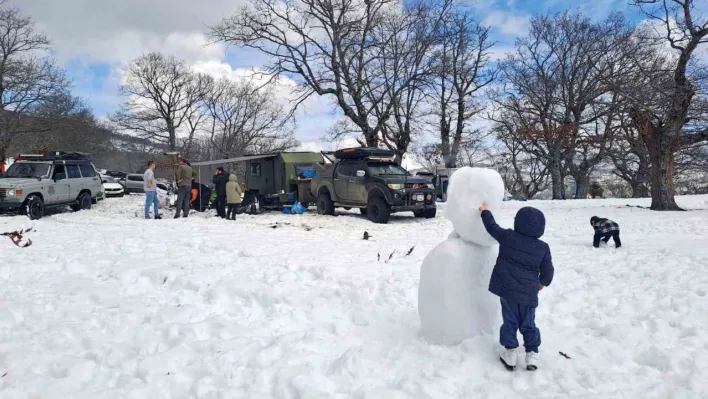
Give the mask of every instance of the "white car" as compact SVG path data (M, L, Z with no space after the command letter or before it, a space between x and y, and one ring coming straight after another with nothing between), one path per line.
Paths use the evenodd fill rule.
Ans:
M125 189L118 181L113 178L109 176L102 175L101 178L102 180L104 193L106 197L123 197L125 194Z

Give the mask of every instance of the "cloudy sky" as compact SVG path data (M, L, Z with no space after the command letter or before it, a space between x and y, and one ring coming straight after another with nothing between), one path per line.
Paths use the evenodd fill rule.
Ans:
M255 52L215 45L207 45L204 34L209 26L232 14L243 0L8 0L33 18L39 28L51 38L56 56L74 81L75 94L87 99L98 117L115 112L121 100L117 94L123 68L133 59L147 52L156 51L178 56L203 71L219 75L239 74L245 69L262 65L268 61ZM493 39L499 42L494 51L496 56L501 56L512 47L515 39L526 31L529 20L534 14L564 10L571 4L592 17L601 18L613 9L625 11L639 19L635 9L627 7L627 0L578 0L571 2L567 0L467 0L479 15L479 19L492 28ZM329 148L319 139L333 123L335 117L327 100L310 102L306 112L298 118L298 138L307 149Z

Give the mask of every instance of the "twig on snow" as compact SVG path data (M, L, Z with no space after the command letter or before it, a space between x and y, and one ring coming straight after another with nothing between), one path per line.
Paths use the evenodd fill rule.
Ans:
M395 252L395 248L391 254L390 254L388 258L385 262L386 263L388 263L392 258Z

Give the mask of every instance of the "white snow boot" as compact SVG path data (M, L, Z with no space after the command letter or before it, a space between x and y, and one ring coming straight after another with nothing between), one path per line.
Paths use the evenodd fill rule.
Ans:
M527 352L526 355L525 361L527 370L532 371L537 370L538 357L538 353L536 352Z
M505 349L502 353L500 357L501 361L507 369L507 370L511 371L515 370L517 361L516 349Z

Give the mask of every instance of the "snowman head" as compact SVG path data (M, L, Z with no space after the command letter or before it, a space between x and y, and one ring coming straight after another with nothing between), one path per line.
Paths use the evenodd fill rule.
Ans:
M487 232L484 226L478 209L482 203L486 203L489 210L494 213L500 208L504 197L505 188L502 178L495 170L484 168L463 167L455 171L450 179L447 191L447 201L444 208L444 216L453 223L455 232L466 241L483 246L491 246L497 243Z

